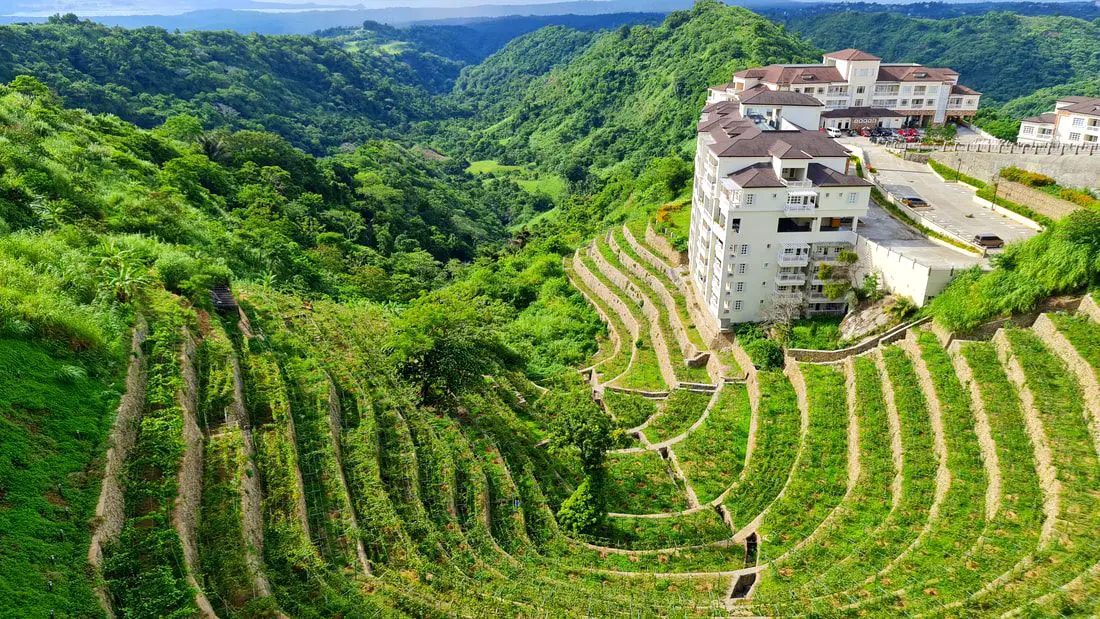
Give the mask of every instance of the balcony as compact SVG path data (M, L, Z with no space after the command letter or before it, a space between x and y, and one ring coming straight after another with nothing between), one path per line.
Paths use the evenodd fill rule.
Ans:
M777 259L778 265L782 267L806 267L809 263L809 257L808 253L794 253L780 252Z
M781 302L800 302L804 301L804 295L800 292L787 292L775 291L774 296L775 300Z
M813 187L812 181L808 180L799 180L779 179L783 184L790 189L809 189Z
M816 207L815 203L812 202L808 203L799 203L791 204L789 203L784 205L784 211L786 214L799 213L807 213L815 211Z
M775 278L775 284L778 286L801 286L806 284L806 273L778 273Z

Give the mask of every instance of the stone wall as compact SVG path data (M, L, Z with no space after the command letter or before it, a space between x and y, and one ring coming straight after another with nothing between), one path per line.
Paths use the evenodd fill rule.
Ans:
M660 313L657 307L622 273L608 263L601 254L593 241L589 248L589 254L600 271L606 277L629 296L636 301L647 318L650 326L649 333L656 355L661 375L668 386L673 389L677 384L677 379L672 367L669 346L660 327Z
M789 349L785 352L789 358L799 362L828 363L859 355L875 348L881 344L888 344L904 338L909 330L928 322L932 318L923 318L916 321L898 326L881 335L869 338L851 347L835 350Z
M1010 201L1025 205L1031 208L1035 211L1052 219L1058 219L1082 207L1068 201L1060 199L1036 189L1001 178L998 182L998 194ZM1096 166L1100 166L1099 160Z
M591 289L584 282L580 281L580 277L575 272L575 265L578 261L575 253L572 267L566 267L567 278L573 286L586 300L607 326L609 335L609 341L613 352L605 358L582 370L582 372L594 370L603 363L621 353L623 344L622 335L613 325L611 319L604 310L589 294L582 286Z
M640 330L640 325L622 299L611 291L605 284L590 271L585 263L579 259L580 249L575 253L574 262L574 269L581 281L612 309L617 313L624 324L630 332L632 339L631 346L639 338Z
M607 239L610 246L623 264L633 275L646 283L657 295L668 313L671 329L681 353L688 364L695 367L706 363L705 352L699 350L690 340L687 330L680 317L675 300L662 281L620 248L613 234L609 233ZM629 236L629 232L624 227L624 232ZM634 237L628 237L628 242Z
M686 252L681 252L672 247L668 240L654 231L651 225L647 224L645 236L646 242L659 251L668 262L674 265L682 265L687 264Z

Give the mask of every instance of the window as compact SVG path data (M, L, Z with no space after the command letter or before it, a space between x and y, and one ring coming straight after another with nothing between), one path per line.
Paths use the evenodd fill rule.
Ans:
M1075 117L1072 122L1072 126L1075 127L1080 127L1084 126L1084 121L1086 120L1082 117Z
M745 195L744 193L744 204L747 205L751 205L754 203L754 199L755 195L750 193L746 193Z
M858 86L856 89L856 94L864 94L865 90L865 86Z
M907 99L902 99L900 102L900 107L904 108L908 106L909 104L909 100Z
M730 227L733 232L739 232L741 220L740 218L734 218L730 220Z
M850 204L854 204L857 203L858 196L857 192L850 192L848 196L847 202Z
M741 311L743 307L743 302L740 300L736 300L734 304L734 310L737 311Z
M735 287L735 292L739 293L743 293L744 291L744 282L736 282Z
M747 268L747 264L743 263L741 263L737 265L737 274L742 275L746 273Z
M747 244L742 244L740 247L740 255L749 255L750 250L750 246Z
M1021 132L1024 135L1029 135L1034 134L1034 129L1036 129L1032 126L1023 126Z
M1079 141L1081 136L1081 134L1077 132L1074 132L1069 134L1068 139L1070 141Z

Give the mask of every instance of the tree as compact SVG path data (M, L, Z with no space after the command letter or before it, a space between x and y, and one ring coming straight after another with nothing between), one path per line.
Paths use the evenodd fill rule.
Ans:
M594 402L586 386L581 384L568 388L557 389L540 399L540 406L551 419L550 446L558 452L573 452L577 454L583 470L589 475L602 473L607 451L615 445L614 425L609 415Z

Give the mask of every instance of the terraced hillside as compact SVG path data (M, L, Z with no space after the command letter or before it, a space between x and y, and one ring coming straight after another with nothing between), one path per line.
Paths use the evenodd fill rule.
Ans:
M921 328L911 329L903 340L833 363L786 363L785 371L756 371L740 349L713 358L741 358L749 373L712 363L712 385L692 384L678 374L677 344L688 350L694 340L666 327L653 359L639 354L664 324L677 322L690 329L684 273L626 225L578 251L572 262L597 266L572 278L607 322L616 342L586 369L598 398L636 443L613 454L609 471L614 490L611 528L648 521L671 521L692 534L662 537L669 551L691 554L692 577L722 575L726 579L721 613L751 616L1002 616L1094 615L1100 608L1100 543L1096 488L1100 488L1100 323L1095 302L1086 296L1078 313L1041 314L1029 327L1002 328L990 339L972 341ZM668 378L660 390L630 389L621 380L632 372L650 372L655 362ZM729 528L723 534L681 521L715 511ZM691 406L693 389L701 398Z

